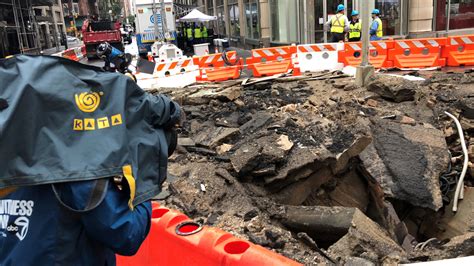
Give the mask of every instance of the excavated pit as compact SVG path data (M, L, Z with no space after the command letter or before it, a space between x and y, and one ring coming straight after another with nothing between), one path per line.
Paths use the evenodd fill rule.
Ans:
M242 86L234 81L212 86L196 86L183 89L155 91L168 95L181 104L187 117L181 129L178 149L170 159L169 171L171 175L160 198L167 207L176 208L200 223L215 226L307 265L326 263L347 263L360 260L377 264L417 261L472 255L472 249L466 248L473 237L467 235L473 227L472 191L474 172L472 164L465 179L466 197L460 206L461 215L449 215L453 191L452 181L462 166L460 145L455 126L443 113L447 110L460 117L472 157L474 162L474 120L466 115L470 112L468 99L474 98L474 73L419 72L425 81L414 82L387 75L378 75L368 89L355 87L351 78L312 80L296 80L280 79ZM420 250L416 245L433 237L437 237Z

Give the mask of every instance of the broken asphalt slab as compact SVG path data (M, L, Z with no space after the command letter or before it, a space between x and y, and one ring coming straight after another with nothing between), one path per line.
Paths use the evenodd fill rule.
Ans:
M439 183L439 176L447 170L449 159L448 148L442 131L436 129L432 127L420 125L415 126L400 124L383 120L373 120L371 127L373 135L373 143L366 148L360 155L363 171L370 178L378 182L387 197L404 201L416 206L437 210L442 207L442 198Z

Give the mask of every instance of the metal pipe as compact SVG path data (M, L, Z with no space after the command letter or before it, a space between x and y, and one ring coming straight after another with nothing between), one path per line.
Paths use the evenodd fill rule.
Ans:
M323 21L324 43L327 43L328 40L327 35L328 30L325 29L327 21L327 15L328 17L327 10L327 0L323 0Z
M451 14L450 16L451 10L451 0L447 0L448 2L447 18L446 31L447 33L450 29L450 18Z
M362 1L361 17L362 21L361 20L362 34L362 59L361 66L366 66L370 63L368 61L369 43L369 23L368 23L370 19L369 5L368 1Z
M464 178L466 174L468 166L469 161L467 148L466 145L463 131L460 123L458 119L453 115L446 111L445 110L445 114L449 116L455 122L460 139L462 149L464 156L464 161L462 171L457 184L455 192L453 206L452 210L453 212L457 212L458 206L458 201L459 199L463 199L463 190Z

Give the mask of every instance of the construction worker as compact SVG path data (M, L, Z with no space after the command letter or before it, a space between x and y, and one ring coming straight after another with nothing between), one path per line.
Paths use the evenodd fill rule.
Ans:
M372 12L372 18L373 20L370 29L370 40L372 41L381 40L383 35L383 27L381 19L379 18L380 14L380 12L378 9L374 9Z
M355 10L353 10L351 14L351 19L349 27L349 42L357 42L361 40L361 23L359 19L359 12Z
M202 36L203 38L201 28L195 24L194 27L195 27L194 30L194 35L195 43L198 44L202 42Z
M336 15L333 15L330 20L326 23L326 28L330 28L331 36L330 42L337 42L344 41L345 39L345 33L349 31L349 23L348 18L344 15L344 11L345 9L344 5L341 4L337 6L337 11Z
M201 22L201 27L202 37L204 41L204 42L208 42L208 31L206 26L204 26Z
M186 29L187 45L188 49L192 49L194 38L194 34L193 30L189 24L186 24Z

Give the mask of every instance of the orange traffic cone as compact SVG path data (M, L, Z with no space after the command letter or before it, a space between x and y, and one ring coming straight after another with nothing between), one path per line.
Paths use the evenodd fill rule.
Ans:
M299 61L297 55L294 55L293 58L293 70L292 75L295 76L300 76L301 74L300 66L299 65Z

